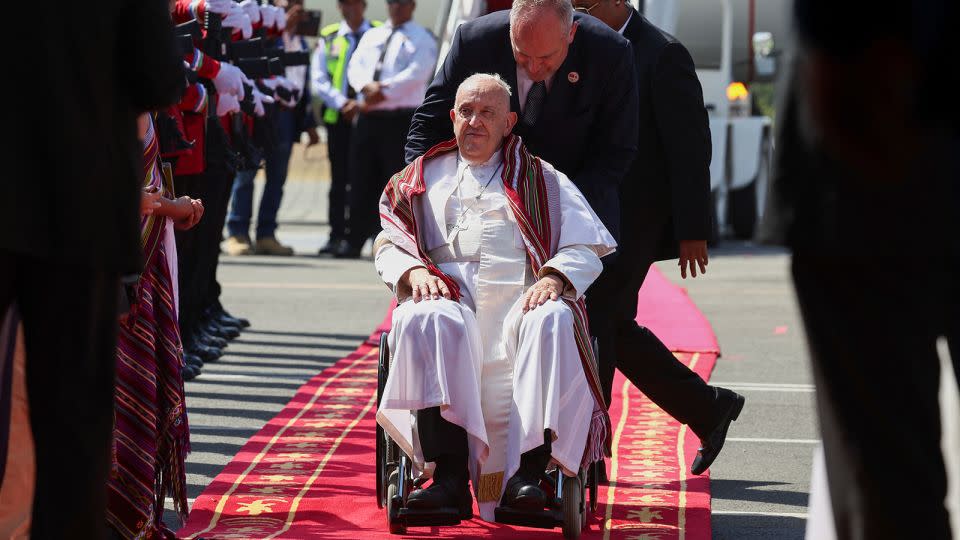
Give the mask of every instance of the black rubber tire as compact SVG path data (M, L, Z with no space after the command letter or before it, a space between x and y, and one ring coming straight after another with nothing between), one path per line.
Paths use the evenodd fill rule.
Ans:
M598 461L591 464L589 470L587 490L589 495L589 508L591 513L596 513L598 506L598 493L599 473L599 469L602 465L602 461Z
M748 240L753 239L757 223L757 206L756 179L748 185L739 189L729 191L727 201L728 221L731 225L734 236L741 240Z
M376 429L376 460L377 500L378 508L383 509L387 501L387 489L388 477L387 464L388 460L386 435L382 427L377 422ZM381 335L380 344L378 370L377 403L379 408L380 399L383 393L389 370L389 350L387 346L387 333L385 332Z
M386 512L390 534L403 535L407 533L407 527L403 524L393 523L390 516L394 514L393 503L394 498L397 494L398 486L397 475L397 471L395 471L390 475L389 484L386 491L387 499Z
M562 497L563 520L562 529L564 538L571 540L575 540L580 537L584 523L583 514L581 510L582 504L583 489L580 476L564 478Z

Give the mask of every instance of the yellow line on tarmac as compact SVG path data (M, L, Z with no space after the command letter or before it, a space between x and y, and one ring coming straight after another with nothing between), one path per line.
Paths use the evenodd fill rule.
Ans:
M291 283L269 282L228 282L220 284L224 287L233 288L258 289L289 289L293 290L304 289L331 290L359 290L380 291L386 288L382 285L362 283Z
M229 498L258 464L264 458L275 443L282 437L286 430L302 418L305 413L315 404L328 385L353 368L373 355L379 353L379 348L374 348L365 355L355 360L349 365L326 380L315 392L309 402L276 433L252 461L245 471L237 478L226 493L221 496L210 522L206 528L190 536L188 540L196 538L201 535L214 529L217 524Z
M618 451L619 445L625 426L629 411L629 393L630 383L627 379L622 386L622 406L621 415L614 433L612 444L611 469L608 479L609 485L608 484L607 503L604 524L604 540L609 540L612 526L612 512L614 504L617 474L618 474Z
M268 540L276 537L288 531L293 524L299 504L301 500L322 472L330 459L335 453L341 443L363 417L369 412L376 402L376 394L374 393L370 398L364 408L359 414L347 427L336 440L330 448L309 479L294 499L291 505L286 522L283 529L267 537L263 540Z

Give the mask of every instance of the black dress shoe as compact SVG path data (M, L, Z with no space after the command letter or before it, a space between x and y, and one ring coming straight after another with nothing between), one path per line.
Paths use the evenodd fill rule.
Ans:
M202 344L207 346L221 349L226 348L228 344L227 340L222 337L211 333L203 332L198 337L198 341Z
M204 364L202 360L199 357L188 352L185 352L183 357L185 366L186 365L192 366L198 369L202 368Z
M242 329L250 327L251 323L248 319L234 316L221 307L219 311L219 322L233 326L236 326Z
M517 510L528 511L542 511L546 504L546 492L539 486L540 480L550 460L550 452L548 446L544 444L521 455L521 460L519 469L508 481L501 501L501 505Z
M337 245L332 255L336 258L359 258L362 247L355 246L346 240L341 240Z
M546 494L543 489L539 487L539 478L530 478L516 473L508 482L500 505L516 510L529 511L539 511L543 510L546 504Z
M214 347L210 347L196 341L188 351L189 353L197 356L204 362L213 362L220 358L223 354L223 350Z
M472 497L468 485L469 473L467 467L466 456L448 455L442 455L436 461L436 467L431 485L427 488L414 490L408 495L406 507L412 510L426 511L447 508L454 508L458 510L462 520L472 518Z
M181 370L183 381L189 381L195 379L200 373L200 369L190 365L185 365Z
M737 419L745 403L745 397L725 388L717 388L718 406L720 413L718 422L705 439L701 437L701 446L691 466L691 473L697 475L704 473L712 464L722 449L730 424Z
M234 339L240 335L240 331L239 327L219 324L215 319L211 319L201 328L208 334L222 338L226 340Z
M318 250L318 255L329 255L334 254L341 239L332 236L325 245Z

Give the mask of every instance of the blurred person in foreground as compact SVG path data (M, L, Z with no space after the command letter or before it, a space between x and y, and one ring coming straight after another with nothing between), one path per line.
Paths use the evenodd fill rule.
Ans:
M33 106L10 107L5 124L12 136L0 151L6 168L0 194L0 313L15 300L22 316L26 350L30 421L36 448L36 475L31 536L38 539L103 538L105 534L105 505L112 429L119 276L142 270L138 223L140 156L136 127L137 114L176 103L184 84L183 66L174 39L166 2L162 0L107 0L95 6L74 2L43 2L8 6L8 15L18 20L43 20L45 37L38 39L31 25L13 25L6 36L14 43L30 43L31 55L43 62L12 62L6 74L12 80L31 81Z
M326 129L328 153L331 171L331 180L328 201L328 220L331 231L327 242L319 251L319 255L332 254L340 242L345 238L346 190L349 180L349 151L353 122L359 110L357 93L347 82L347 67L364 33L375 26L380 26L380 21L368 21L364 16L367 5L366 0L337 0L343 20L326 26L321 31L321 38L312 57L311 70L311 93L322 105L322 118Z
M762 235L765 241L783 243L793 250L792 274L809 341L835 526L839 540L914 538L946 539L952 537L944 501L947 486L941 446L937 340L946 336L956 370L960 355L958 276L960 272L958 177L960 157L960 124L952 95L958 46L947 33L957 27L957 4L951 0L905 3L894 12L820 0L797 0L793 10L800 44L790 86L778 117L777 163Z

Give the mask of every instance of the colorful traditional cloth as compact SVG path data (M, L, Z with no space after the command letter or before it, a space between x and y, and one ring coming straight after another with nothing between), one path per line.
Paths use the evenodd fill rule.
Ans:
M511 134L504 142L501 149L503 165L501 175L504 190L520 230L533 274L538 275L543 264L557 253L561 218L558 185L545 180L541 161L527 151L519 137ZM425 193L424 162L437 156L458 149L454 139L436 145L392 177L386 187L381 202L381 220L386 234L393 245L416 257L446 284L454 301L461 298L460 288L454 279L442 271L430 257L419 230L414 210L414 199ZM562 298L574 313L574 332L583 370L596 403L604 404L588 327L584 298L574 299ZM610 454L610 419L602 406L597 408L591 423L583 462L588 463Z
M183 360L175 303L175 291L170 269L173 245L164 241L171 223L167 217L152 215L143 217L141 224L145 266L137 285L130 312L121 322L118 336L115 405L115 418L111 476L108 485L108 523L125 539L175 538L162 520L165 500L169 494L178 514L185 520L187 513L185 459L189 449L189 436L181 371ZM144 187L159 190L166 198L172 195L160 170L158 140L151 125L145 138L143 162Z

